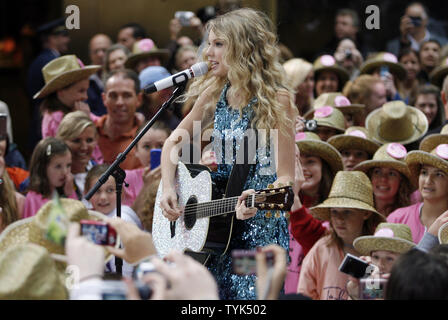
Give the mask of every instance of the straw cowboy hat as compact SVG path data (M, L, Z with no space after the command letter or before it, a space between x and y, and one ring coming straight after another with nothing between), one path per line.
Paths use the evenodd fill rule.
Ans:
M375 210L374 203L372 185L365 173L358 171L339 171L335 176L328 198L320 204L310 209L311 214L317 218L323 220L330 220L330 208L342 208L359 209L372 212L382 221L386 219L379 213Z
M45 83L44 87L34 95L33 99L43 98L56 91L64 88L79 81L87 78L98 71L102 67L98 65L94 65L84 66L80 60L74 55L64 55L49 62L42 68L42 72Z
M295 139L296 143L299 148L301 154L307 154L320 157L322 159L327 163L331 170L333 174L336 174L338 171L343 170L343 163L342 158L338 150L326 142L322 141L318 135L314 133L310 132L300 132L296 134Z
M34 244L22 244L9 248L0 255L0 300L64 300L68 298L68 293L64 285L65 281L64 273L57 269L56 263L51 257L49 253L44 247Z
M444 224L439 228L438 235L438 237L440 244L444 244L448 243L448 222Z
M19 220L7 226L0 235L0 254L10 248L20 244L33 243L41 246L47 249L54 259L60 262L64 263L66 259L64 247L49 240L45 237L48 227L50 214L54 201L49 201L39 209L35 216ZM66 214L69 221L74 222L78 222L81 220L102 220L106 217L102 214L94 211L88 210L81 201L66 198L62 198L60 202ZM106 261L113 257L110 253L106 253ZM117 240L117 245L120 243Z
M164 65L167 63L170 56L169 49L158 49L153 40L148 38L144 38L134 43L132 53L128 57L125 63L125 67L129 69L134 69L137 64L139 60L149 57L157 57L161 60L161 64Z
M366 117L366 127L373 139L374 140L382 144L396 142L405 145L420 139L428 130L428 122L426 116L418 109L414 107L408 106L402 101L393 101L385 103L381 108L379 108L373 111Z
M371 251L390 251L396 253L402 254L416 246L412 239L412 234L408 225L396 223L380 223L377 227L374 236L362 236L355 239L353 244L355 249L362 255L365 256L371 255Z
M384 167L396 170L402 174L407 179L410 187L416 188L412 184L412 177L410 172L405 161L407 154L408 154L406 148L402 145L398 143L390 143L382 146L374 153L373 159L364 161L355 166L353 170L361 171L368 174L370 169L377 167Z
M343 133L345 130L345 119L343 113L338 109L331 106L325 106L318 108L314 109L307 112L307 116L304 118L308 120L312 119L316 120L317 125L320 126L329 127L337 130Z
M443 59L443 60L429 75L431 83L438 86L440 88L442 87L444 79L448 73L448 57L447 57Z
M427 152L430 152L440 144L448 144L448 125L445 125L439 134L432 134L425 137L421 142L419 148L419 150Z
M362 150L368 153L370 158L373 156L380 146L381 145L373 141L370 136L367 130L364 127L354 126L346 129L345 133L338 135L330 137L327 142L336 148L340 152L349 149Z
M339 85L342 87L345 83L349 80L350 76L347 70L342 67L338 65L334 57L330 55L322 55L315 60L313 64L313 68L315 72L315 76L316 80L319 73L323 71L332 71L336 73L337 74L340 81Z
M448 175L448 144L440 144L429 153L424 151L417 150L409 152L405 160L408 166L410 173L415 185L418 185L418 181L421 167L424 165L435 167L443 171Z
M360 68L360 74L371 74L378 68L384 65L389 67L390 72L395 75L400 79L404 79L406 76L406 69L399 63L397 58L394 54L387 52L381 52L374 55L370 58L366 60Z
M307 120L312 117L312 113L315 109L326 106L330 106L339 110L344 114L361 114L366 106L362 104L355 104L351 103L349 99L340 92L332 92L330 93L323 93L314 101L313 106L313 110L308 111L304 116Z

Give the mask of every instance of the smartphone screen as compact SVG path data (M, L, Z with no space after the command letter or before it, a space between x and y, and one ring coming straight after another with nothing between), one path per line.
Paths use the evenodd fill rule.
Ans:
M387 279L379 278L366 278L364 279L360 279L359 290L359 298L363 300L369 300L384 299L386 284L387 286Z
M232 259L233 273L240 275L252 275L256 274L256 269L257 265L255 256L257 251L253 250L241 250L235 249L237 250L232 250ZM273 266L274 262L274 256L272 252L266 252L266 257L268 266Z
M160 164L161 152L163 150L159 149L151 149L150 154L150 166L151 170L156 168L161 165Z
M365 275L367 268L369 265L368 263L355 256L348 253L344 258L344 259L339 267L339 271L350 275L356 278L361 278Z

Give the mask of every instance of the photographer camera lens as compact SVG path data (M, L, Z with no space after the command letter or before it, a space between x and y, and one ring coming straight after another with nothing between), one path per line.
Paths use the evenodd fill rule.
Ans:
M306 130L309 131L313 132L314 131L317 129L317 121L315 120L301 120L304 122Z

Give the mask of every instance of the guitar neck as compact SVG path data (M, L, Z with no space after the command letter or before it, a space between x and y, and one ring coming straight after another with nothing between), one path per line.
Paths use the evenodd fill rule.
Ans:
M234 197L226 198L211 201L189 205L185 208L185 212L196 212L196 218L205 218L217 216L235 212L235 208L238 201L238 196ZM253 207L254 203L255 195L250 195L246 200L246 207Z

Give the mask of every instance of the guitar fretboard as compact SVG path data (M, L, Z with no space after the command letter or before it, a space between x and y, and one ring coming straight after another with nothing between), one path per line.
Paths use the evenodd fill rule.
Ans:
M196 215L196 218L207 218L226 214L235 212L235 207L238 201L238 197L232 197L228 198L220 199L201 203L189 204L185 206L184 215ZM245 202L246 207L254 207L255 194L252 195L248 196Z

